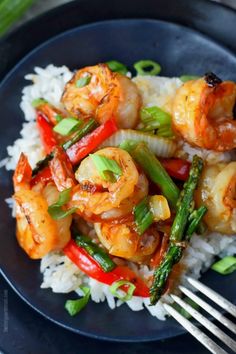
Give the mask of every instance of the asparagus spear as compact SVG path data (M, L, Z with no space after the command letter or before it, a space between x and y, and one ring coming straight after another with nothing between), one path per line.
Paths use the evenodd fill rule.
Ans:
M145 143L141 142L142 143L137 143L133 141L129 141L121 144L120 147L129 152L134 159L143 169L147 174L152 181L158 185L162 192L162 193L174 209L176 206L180 191L157 158L155 156L149 149Z
M203 162L201 158L196 155L193 158L192 166L191 167L189 177L184 186L179 198L177 205L177 210L175 218L171 229L170 236L170 243L166 253L160 265L155 269L154 274L153 282L150 291L150 300L152 306L157 303L161 296L165 287L167 279L171 271L174 264L178 263L181 258L183 251L184 247L185 235L186 228L192 207L193 198L194 190L196 189L199 177L201 173L203 166Z
M76 233L75 241L77 245L85 249L90 256L95 259L97 263L99 263L104 272L109 272L114 269L116 265L109 256L104 250L94 243L92 241L90 238Z
M66 150L69 148L78 141L84 136L97 127L97 123L96 122L92 117L84 126L75 133L71 139L62 144L63 149ZM36 175L38 172L48 165L48 163L53 157L53 153L51 152L50 154L46 155L46 157L38 162L32 172L32 176Z

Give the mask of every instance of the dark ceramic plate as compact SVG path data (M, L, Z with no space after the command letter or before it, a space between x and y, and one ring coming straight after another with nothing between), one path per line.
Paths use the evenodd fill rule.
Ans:
M50 63L57 65L66 65L71 69L112 59L117 59L132 67L132 63L138 60L150 58L161 63L163 69L162 75L171 76L185 74L202 74L209 70L215 72L224 79L230 78L236 80L236 57L232 52L208 38L186 27L165 21L138 18L140 19L130 19L103 21L82 26L63 33L45 42L31 52L13 68L0 85L1 129L1 159L6 155L5 148L16 139L23 120L23 116L19 108L22 87L27 84L24 80L24 74L32 72L35 65L44 66ZM185 331L172 319L162 322L155 319L145 311L139 312L132 312L125 306L115 310L111 311L106 304L100 304L90 303L80 315L74 318L69 317L63 308L68 295L53 294L50 290L40 290L40 284L42 280L39 270L39 263L29 259L17 245L15 238L15 224L5 203L4 199L12 195L11 174L1 169L0 176L1 203L0 240L0 254L2 274L21 297L31 306L47 318L64 327L78 333L102 339L118 341L147 341L168 338L181 334ZM235 274L224 278L209 271L203 278L204 281L232 301L236 302ZM145 1L145 5L156 6L158 2ZM173 5L175 1L165 1L165 4ZM132 1L127 1L128 7Z

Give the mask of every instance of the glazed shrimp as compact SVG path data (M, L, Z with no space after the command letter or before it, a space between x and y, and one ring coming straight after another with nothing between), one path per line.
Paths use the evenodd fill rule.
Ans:
M196 201L198 206L203 204L208 207L208 211L204 219L209 229L212 231L220 232L226 234L232 234L236 232L236 162L232 162L228 164L223 163L205 167L203 171L199 185L196 194Z
M236 147L236 122L233 118L233 112L236 100L236 83L229 81L223 82L213 74L206 74L206 76L197 80L192 80L187 82L178 89L173 105L173 127L185 140L191 144L202 148L211 149L217 151L225 151L230 150Z
M139 178L139 174L133 160L127 152L118 148L104 148L104 149L97 151L96 154L104 156L117 162L121 169L122 173L115 182L108 181L103 179L96 168L91 157L89 156L82 161L75 175L76 178L79 183L73 190L72 195L72 199L70 203L70 207L76 207L78 210L78 214L85 216L94 215L99 215L110 210L111 209L119 207L123 201L133 195L136 186Z
M152 255L155 251L160 242L160 236L158 232L152 227L148 230L141 236L135 231L133 223L120 224L100 223L95 223L95 230L100 241L110 254L115 256L124 258L139 263L143 263L149 260Z
M20 245L29 256L33 259L40 259L50 251L55 250L62 249L70 239L70 228L72 217L68 216L60 220L53 220L48 213L48 206L57 201L58 199L59 193L54 184L50 183L45 186L36 186L30 189L31 168L25 155L21 154L20 158L13 177L15 193L13 197L16 203L17 239Z
M94 66L86 67L77 71L72 78L67 84L61 100L68 112L75 116L87 117L94 116L99 123L103 123L114 115L118 127L123 128L134 128L138 122L138 114L141 104L141 97L135 84L127 77L111 71L106 64L99 64Z

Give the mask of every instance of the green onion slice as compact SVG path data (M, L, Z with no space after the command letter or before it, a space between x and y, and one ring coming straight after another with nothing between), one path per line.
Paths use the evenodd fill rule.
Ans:
M217 272L223 275L227 275L230 274L236 270L236 257L232 256L227 256L212 265L211 269L212 269Z
M58 124L54 126L53 130L61 135L65 136L75 131L81 126L82 122L82 121L72 117L68 117L70 118L65 118L60 121L59 122Z
M113 60L106 62L106 63L111 71L121 73L119 74L126 75L128 71L128 70L126 66L120 62L115 60Z
M142 108L140 112L141 122L142 122L144 126L143 131L152 131L158 129L158 135L164 137L173 137L173 132L171 128L171 115L160 108L156 106L151 106L153 107L148 107Z
M136 62L134 65L135 70L137 71L137 75L147 75L154 76L159 74L161 70L161 66L156 62L151 60L143 60Z
M141 235L147 230L149 226L153 223L154 219L153 213L151 211L148 203L148 199L146 198L144 198L139 204L134 207L134 217L137 230L140 236Z
M101 177L105 180L115 181L114 177L116 178L122 175L122 170L116 161L108 158L104 156L96 154L90 154L89 156L92 158L93 162Z
M91 79L91 76L87 74L87 75L82 77L76 81L76 86L77 88L81 88L86 86L90 83Z
M67 210L63 210L62 207L64 205L70 200L70 194L71 188L70 188L60 192L58 201L48 207L48 212L50 215L54 220L58 220L63 218L75 212L76 210L76 208L72 208Z
M48 103L45 99L39 98L35 99L31 102L31 103L34 108L36 108L41 105L44 104Z
M80 312L87 304L89 300L90 296L90 288L86 287L81 287L79 288L83 291L84 295L85 296L80 299L74 300L67 300L65 304L65 308L71 316L74 316Z
M136 288L136 286L132 283L128 281L124 280L120 280L115 282L110 286L110 288L109 289L113 296L114 296L123 301L123 302L128 301L131 299ZM125 295L122 295L118 293L119 288L123 286L128 287L128 289Z
M182 75L181 77L180 75L180 80L185 83L186 82L192 80L196 80L200 78L200 76L192 75Z

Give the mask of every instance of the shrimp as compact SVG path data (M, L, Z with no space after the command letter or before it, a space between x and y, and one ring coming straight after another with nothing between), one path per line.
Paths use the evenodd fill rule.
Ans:
M110 254L115 256L124 258L134 262L143 263L149 261L153 253L154 253L160 242L160 236L158 232L152 227L148 230L141 236L135 231L133 223L120 224L104 223L95 223L94 226L98 237L103 246L108 250Z
M116 181L112 182L108 180L104 180L100 175L92 160L91 156L89 156L82 161L75 175L76 178L79 184L73 188L71 200L69 204L70 207L76 207L78 214L85 216L92 215L99 215L110 210L111 209L119 207L123 201L133 195L139 178L139 173L130 155L125 151L119 148L104 148L104 149L97 151L96 154L112 159L117 162L123 172L117 179Z
M225 151L230 150L236 147L236 121L233 120L233 112L236 100L236 83L229 81L223 82L212 73L197 80L192 80L187 82L179 88L175 97L173 104L173 115L172 120L174 129L188 142L193 145L203 148L218 151Z
M20 158L13 177L15 193L13 197L16 203L16 212L17 230L16 234L19 244L32 259L40 259L50 251L62 249L70 239L70 227L72 220L72 215L68 216L60 220L53 220L48 213L48 206L57 201L60 194L54 184L50 183L46 185L42 184L41 186L37 185L31 189L30 188L31 168L25 155L21 154Z
M137 125L139 117L138 115L141 104L141 98L137 86L127 77L111 71L106 64L99 64L94 66L86 67L77 71L72 78L67 84L61 99L62 102L69 113L75 116L89 117L93 115L99 123L103 123L114 115L117 124L119 128L133 128Z
M73 169L70 161L67 155L64 151L62 147L58 146L56 146L53 150L53 157L49 164L53 180L59 191L73 187L76 183L74 176Z
M226 234L232 234L236 232L236 162L230 162L229 164L221 163L216 165L206 166L203 171L195 197L198 206L204 204L208 209L204 219L209 229L212 231L220 232Z

